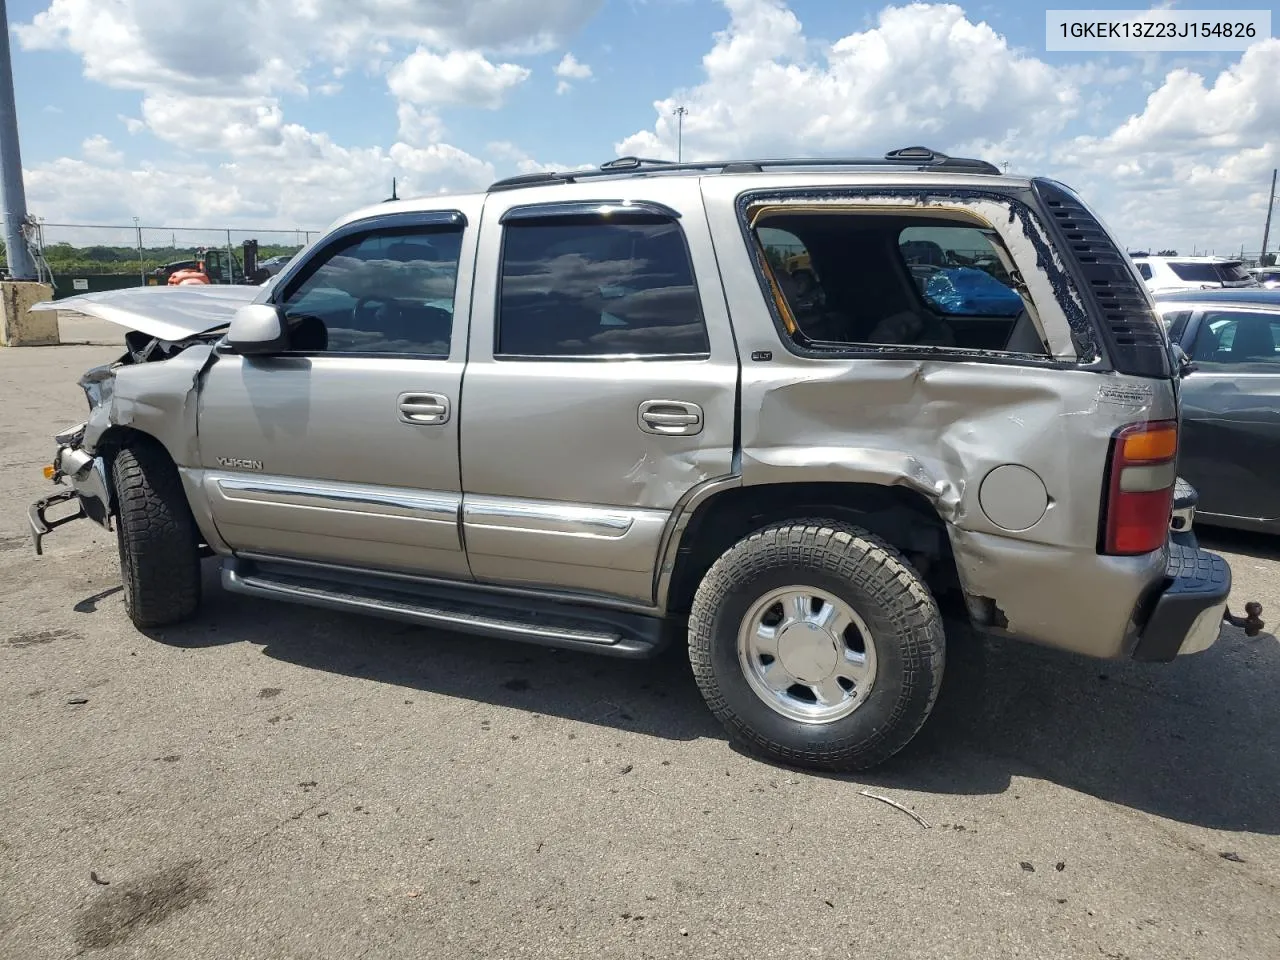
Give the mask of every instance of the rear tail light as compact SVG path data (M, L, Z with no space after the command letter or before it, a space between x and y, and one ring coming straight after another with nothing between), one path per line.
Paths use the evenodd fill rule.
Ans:
M1175 420L1133 423L1114 434L1108 477L1108 494L1104 509L1104 529L1102 552L1111 555L1140 555L1159 549L1167 539L1177 474L1178 425Z

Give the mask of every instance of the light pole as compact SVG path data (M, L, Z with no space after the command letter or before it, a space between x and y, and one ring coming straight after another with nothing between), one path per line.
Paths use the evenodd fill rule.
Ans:
M677 160L677 163L682 162L682 137L683 117L688 113L686 106L679 105L673 113L677 116L678 122Z
M1261 250L1259 260L1259 266L1265 266L1263 262L1266 256L1271 224L1273 207L1276 196L1277 169L1273 169L1273 177L1271 183L1271 188L1268 197L1267 214L1265 224Z
M0 28L5 32L0 42L0 189L3 193L4 223L3 235L7 256L7 272L10 279L24 281L37 279L36 267L27 245L23 230L27 220L27 214L13 85L8 26L5 0L0 0Z

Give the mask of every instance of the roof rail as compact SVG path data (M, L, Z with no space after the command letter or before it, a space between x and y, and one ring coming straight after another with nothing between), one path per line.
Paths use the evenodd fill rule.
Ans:
M638 157L623 157L608 161L595 169L536 173L520 175L500 180L490 185L489 192L516 189L529 186L576 182L580 180L623 175L643 175L651 173L706 172L734 173L761 172L767 168L840 167L905 167L923 171L963 172L997 176L1001 172L995 165L979 159L955 158L926 147L914 146L890 151L880 158L795 158L719 161L676 162Z

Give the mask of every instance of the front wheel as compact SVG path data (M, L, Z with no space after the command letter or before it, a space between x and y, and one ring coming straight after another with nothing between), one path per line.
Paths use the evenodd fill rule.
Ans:
M838 521L806 520L775 525L753 533L728 550L711 567L697 591L690 616L689 653L696 680L708 704L736 742L781 762L829 770L864 770L886 760L913 739L930 714L942 680L945 653L941 615L926 585L896 549L861 528Z
M164 626L189 618L197 610L201 595L199 537L176 467L164 449L155 441L140 439L120 450L114 460L113 475L117 505L117 533L125 604L128 615L138 628Z

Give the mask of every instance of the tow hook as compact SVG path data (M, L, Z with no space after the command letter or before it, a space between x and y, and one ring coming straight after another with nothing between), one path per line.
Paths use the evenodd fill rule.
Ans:
M1239 628L1243 628L1247 637L1256 637L1265 625L1264 621L1260 619L1262 608L1261 604L1255 601L1245 603L1245 617L1233 616L1228 606L1224 612L1223 622Z

